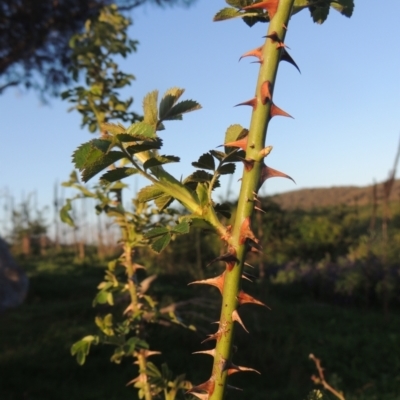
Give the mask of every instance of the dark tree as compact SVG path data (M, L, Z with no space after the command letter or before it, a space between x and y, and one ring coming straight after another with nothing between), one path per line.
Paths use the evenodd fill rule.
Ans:
M102 7L110 3L117 3L120 10L127 11L146 3L152 3L160 6L173 5L189 5L196 0L84 0L0 0L0 95L10 86L23 85L28 88L34 88L47 93L57 93L60 87L69 83L70 77L68 70L70 62L70 50L68 44L72 35L82 31L85 21L97 14Z

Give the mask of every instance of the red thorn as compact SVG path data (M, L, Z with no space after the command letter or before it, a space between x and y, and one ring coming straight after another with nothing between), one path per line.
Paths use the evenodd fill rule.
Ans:
M264 105L268 102L272 100L271 90L272 86L270 81L265 81L261 86L260 90L261 100L262 104Z
M210 397L214 391L215 387L215 380L212 376L210 379L203 383L193 387L189 390L188 389L187 393L199 392L206 392Z
M243 391L243 389L230 385L226 385L227 389L232 390Z
M257 106L257 99L255 98L252 99L235 105L235 107L245 105L250 106L255 110Z
M261 186L267 179L275 177L283 177L292 180L295 184L295 181L290 176L279 171L269 167L264 164L261 171L260 180L259 186L262 187Z
M260 305L270 309L268 306L244 292L242 289L239 293L238 298L237 296L239 305L242 305L248 303Z
M249 132L247 129L243 129L235 141L226 143L225 142L224 146L229 147L236 147L240 148L245 151L247 147L248 138Z
M291 118L293 118L292 116L284 111L278 107L273 103L272 102L270 112L270 116L271 118L275 116L283 116Z
M267 10L270 20L273 20L272 19L276 13L279 1L280 0L266 0L244 7L242 7L242 11L243 10L262 9Z
M231 375L238 372L254 372L260 375L262 374L258 371L252 368L240 366L235 365L232 362L228 364L227 373L229 375Z
M259 241L255 236L251 229L250 224L250 217L246 217L242 223L240 230L240 234L239 243L243 245L246 241L248 239L257 244L259 243Z
M201 400L209 400L209 396L208 393L198 393L192 392L191 395L196 397L200 399Z
M236 251L234 248L230 247L228 253L226 253L214 259L206 265L208 266L215 262L220 261L224 261L227 265L228 271L230 271L234 268L235 264L239 262L239 261L236 256Z
M200 343L204 343L208 341L214 340L218 341L222 335L227 333L228 332L228 328L226 327L226 323L224 324L222 324L218 321L219 327L216 333L208 335L208 337Z
M285 47L289 48L284 43L279 37L276 31L275 31L268 35L264 37L270 39L275 43L277 43L276 49L282 48L286 48Z
M245 159L241 158L239 159L243 162L245 170L248 172L252 170L254 166L255 160L251 159Z
M196 281L189 283L189 285L196 284L204 284L213 286L218 288L221 294L222 294L224 282L224 273L214 278L210 278L210 279Z
M239 62L242 58L252 56L257 57L259 61L257 61L261 63L263 62L263 58L262 51L263 46L261 46L259 47L248 52L247 52L240 57Z
M244 279L248 281L253 283L253 281L247 276L245 275L247 274L242 274L242 279Z
M299 68L293 59L286 50L287 49L283 48L281 53L281 57L280 59L281 61L285 61L291 64L301 73L300 69Z
M238 322L247 333L249 333L249 332L246 328L241 319L237 311L238 310L234 310L232 313L232 320Z
M212 350L207 350L194 352L191 354L204 354L209 355L213 357L215 356L215 349L210 349Z

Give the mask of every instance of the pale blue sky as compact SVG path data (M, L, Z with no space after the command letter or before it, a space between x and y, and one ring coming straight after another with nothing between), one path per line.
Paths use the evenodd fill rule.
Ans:
M265 193L269 194L309 187L324 187L344 185L365 185L385 179L392 165L400 134L400 44L400 0L357 1L353 17L349 19L332 10L330 17L322 26L313 23L306 9L292 18L286 40L290 53L300 67L302 74L287 63L281 64L273 101L296 119L273 118L266 142L274 148L267 160L267 164L292 176L298 184L282 179L269 179ZM224 1L198 0L190 9L162 9L151 7L140 8L132 14L134 21L131 37L140 41L139 49L125 61L122 69L135 75L137 79L128 92L135 98L134 109L140 113L142 97L149 91L158 88L161 93L173 85L186 89L185 98L196 99L204 108L185 116L183 121L170 122L161 134L165 144L163 153L181 156L181 163L168 169L179 175L192 172L191 162L197 160L198 156L223 142L224 132L230 124L238 123L248 127L251 108L232 106L253 97L258 68L249 58L238 61L241 54L262 44L267 25L259 24L250 29L240 20L212 23L213 14L226 5ZM16 196L38 190L40 202L48 205L51 201L54 181L66 179L72 169L71 154L79 144L94 137L80 128L80 116L75 112L67 113L68 103L53 98L50 105L42 105L35 93L25 94L10 88L0 99L1 126L0 166L2 170L0 182L0 195L6 188ZM385 9L379 9L378 4L385 4ZM235 183L241 175L235 174Z

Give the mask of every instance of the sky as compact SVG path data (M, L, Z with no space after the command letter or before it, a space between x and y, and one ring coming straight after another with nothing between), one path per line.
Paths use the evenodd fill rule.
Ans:
M273 145L273 150L266 160L267 164L292 176L296 182L279 178L269 179L261 193L268 195L302 188L356 185L361 186L384 180L392 167L400 135L400 23L400 0L356 1L354 16L349 19L332 10L328 19L323 25L314 24L306 9L292 18L286 38L289 52L301 69L301 74L289 64L281 63L274 94L274 102L295 118L274 118L270 124L266 145ZM221 22L212 22L213 15L227 4L222 0L198 0L189 8L159 8L147 6L135 10L131 15L134 23L130 31L131 38L139 41L139 49L120 65L122 70L136 77L126 96L134 96L133 110L140 112L142 97L156 88L162 93L170 87L186 88L183 98L196 100L203 106L201 110L185 115L183 121L170 121L160 135L164 140L163 153L181 156L181 162L167 169L179 177L189 175L193 170L191 164L203 153L223 143L226 127L236 123L249 127L251 108L233 106L253 97L259 67L248 58L237 61L244 52L262 45L268 24L257 24L251 29L239 19ZM39 204L51 204L54 183L66 180L72 169L71 153L82 143L96 137L80 128L80 115L76 112L67 113L69 104L59 99L50 99L50 104L42 104L37 94L12 88L0 96L1 136L0 157L0 197L9 192L18 199L34 191L38 192ZM236 173L232 182L231 191L238 193L240 173ZM126 182L135 188L143 183L131 180Z

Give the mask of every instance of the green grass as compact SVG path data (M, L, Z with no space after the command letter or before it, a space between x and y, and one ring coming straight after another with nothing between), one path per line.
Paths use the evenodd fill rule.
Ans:
M311 352L321 359L326 371L327 380L346 394L346 400L395 400L400 398L400 317L393 311L386 320L379 310L353 308L317 303L287 288L269 288L268 294L262 294L260 286L256 297L261 298L272 308L272 312L257 306L243 306L239 311L250 334L245 333L239 326L236 338L238 351L234 359L235 364L254 367L262 373L261 377L252 373L234 374L231 384L244 388L245 392L231 392L228 399L303 400L313 387L310 377L315 372L313 364L307 357ZM30 274L30 293L24 305L0 316L0 400L62 400L137 399L137 393L125 384L136 375L136 367L128 360L117 366L109 362L112 351L110 347L94 347L83 367L79 367L69 351L71 344L83 336L96 332L93 318L102 309L92 309L91 304L97 285L103 275L103 268L85 265L74 265L71 260L40 262L24 266ZM150 347L163 351L163 356L154 357L154 362L159 363L167 360L170 367L176 374L185 373L195 384L208 379L212 359L203 355L192 356L191 352L212 347L199 344L204 338L204 332L211 333L217 328L206 323L195 333L179 327L161 328L152 326L148 328ZM219 300L216 290L203 287L185 287L185 279L161 277L153 288L162 303L162 293L168 289L167 299L181 300L188 296L205 296ZM217 309L210 309L208 318L213 321ZM251 293L257 292L253 286Z

